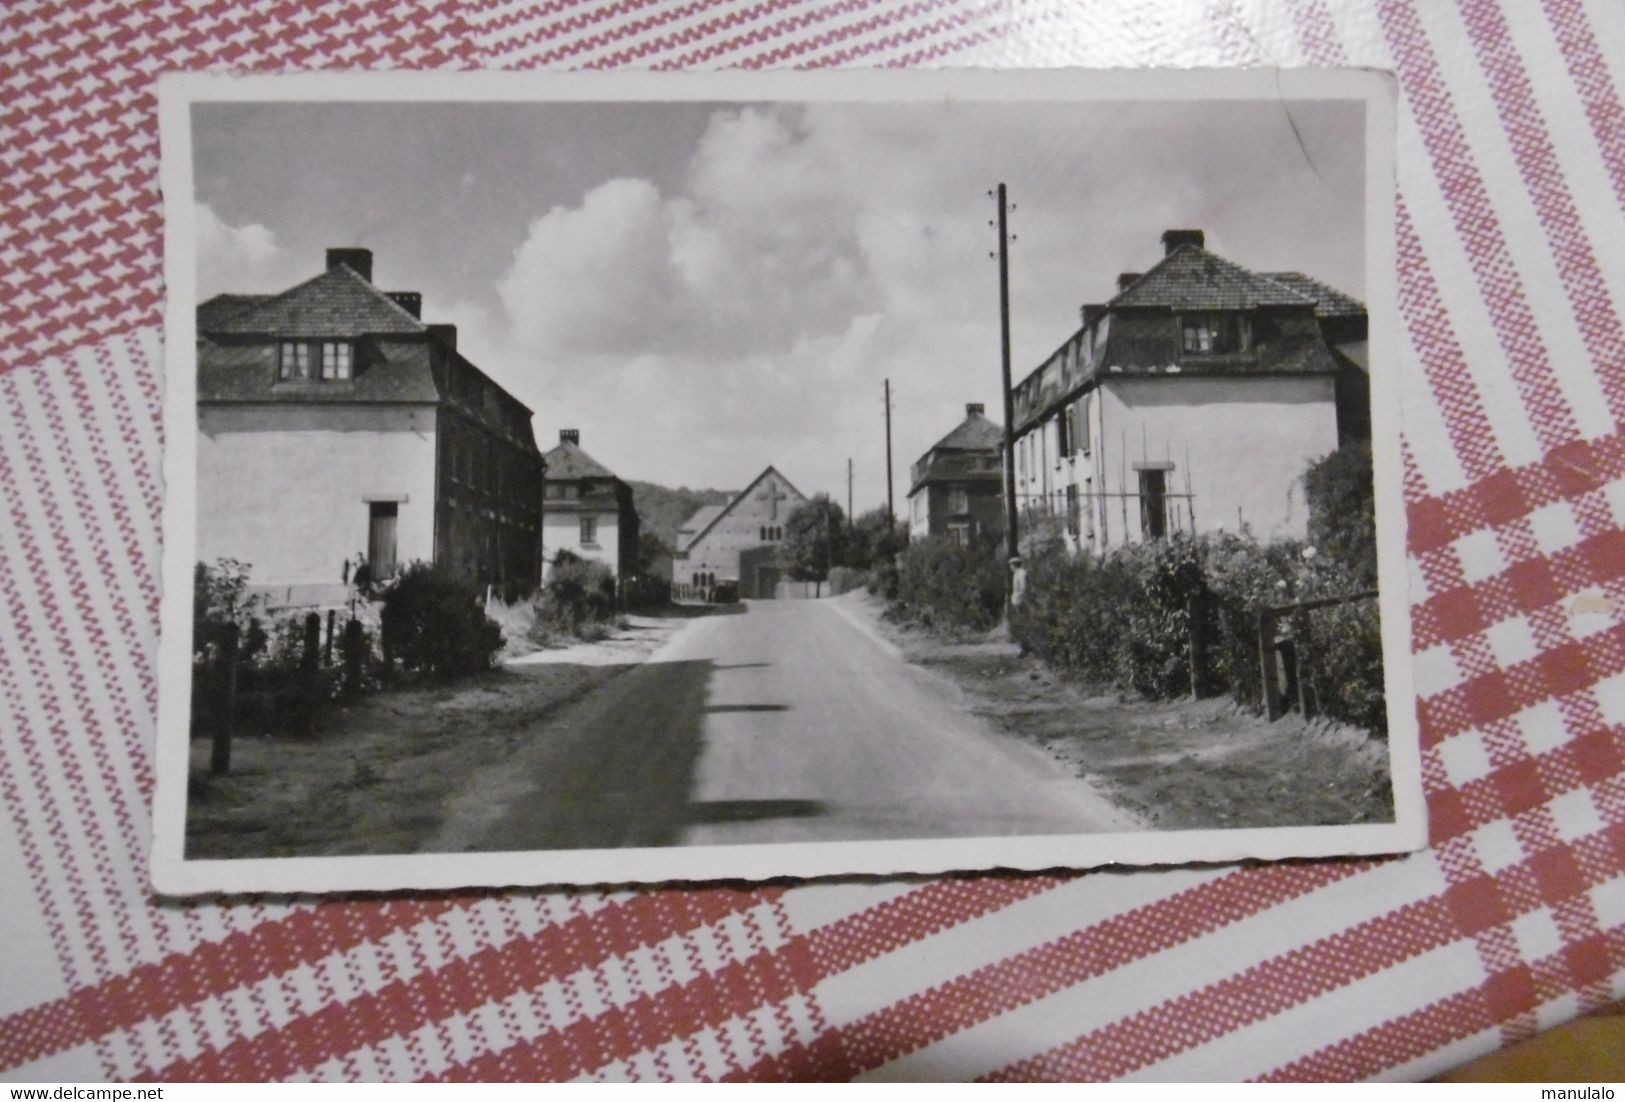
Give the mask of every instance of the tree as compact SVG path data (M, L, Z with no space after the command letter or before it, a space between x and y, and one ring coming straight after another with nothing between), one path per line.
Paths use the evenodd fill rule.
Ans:
M779 563L795 580L817 582L816 594L821 596L821 583L828 578L831 565L843 559L846 525L843 511L825 494L819 494L793 511L786 520L785 537L779 552Z
M896 556L904 550L908 543L906 527L883 507L877 507L853 519L850 526L844 559L845 565L862 570L892 565Z

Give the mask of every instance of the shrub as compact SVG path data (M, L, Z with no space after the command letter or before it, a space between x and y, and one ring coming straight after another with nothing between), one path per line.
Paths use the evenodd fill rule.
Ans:
M503 644L501 629L481 608L479 593L472 584L445 568L416 562L408 567L385 596L381 617L381 639L386 652L408 669L445 677L471 673L490 668Z
M930 536L912 543L902 555L898 581L898 600L910 616L929 626L937 626L960 631L985 631L996 625L1003 614L1007 568L1001 556L1001 540L996 536L979 538L962 545L940 536Z
M1377 581L1376 532L1372 454L1368 443L1342 448L1311 464L1303 477L1309 514L1309 538L1318 555L1348 572L1356 588L1371 588Z
M601 562L580 559L561 553L555 562L540 600L537 619L541 623L557 631L580 636L583 625L606 621L612 618L616 611L616 591L614 574Z
M846 566L836 566L831 569L829 580L830 593L837 596L857 589L866 588L871 584L871 574L867 570Z

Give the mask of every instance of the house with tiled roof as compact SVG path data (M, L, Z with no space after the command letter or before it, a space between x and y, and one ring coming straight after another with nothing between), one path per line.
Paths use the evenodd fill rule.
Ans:
M1121 274L1113 298L1082 307L1082 325L1013 389L1015 484L1023 538L1058 533L1070 546L1098 551L1179 531L1249 530L1260 537L1304 537L1308 527L1301 478L1307 465L1342 446L1370 440L1366 308L1356 300L1301 272L1256 272L1207 250L1203 231L1179 228L1162 234L1163 256L1149 270Z
M543 525L544 575L562 551L572 557L604 563L619 580L636 571L640 526L632 488L581 448L579 429L560 429L558 445L545 454L545 483Z
M983 403L967 403L963 420L929 449L912 465L908 503L911 539L940 534L964 545L983 534L1001 534L1004 530L1003 487L1003 428L986 417Z
M521 591L538 583L540 562L542 459L532 434L530 410L458 352L455 326L424 323L419 293L382 290L372 282L372 253L361 248L334 248L321 273L277 295L217 295L197 307L198 495L198 559L233 558L249 565L251 583L277 607L319 607L343 601L347 582L363 560L374 577L387 577L415 559L447 564L477 584Z

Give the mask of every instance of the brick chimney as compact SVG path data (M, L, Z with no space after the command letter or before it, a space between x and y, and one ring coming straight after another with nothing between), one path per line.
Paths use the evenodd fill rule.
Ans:
M415 318L421 319L422 296L420 292L402 291L385 292L386 296L409 313Z
M448 348L455 351L457 347L457 328L454 324L444 323L431 323L426 327L431 337L435 339Z
M976 417L985 415L985 405L982 403L967 403L965 407L967 417Z
M1177 249L1186 245L1190 245L1200 249L1205 247L1205 233L1200 229L1168 229L1163 232L1161 239L1165 249L1165 255L1173 253Z
M1137 272L1122 272L1117 277L1117 288L1119 293L1128 289L1128 287L1141 278L1143 273Z
M580 438L580 433L579 429L570 428L559 430L559 439L561 444L569 444L579 446Z
M370 282L372 278L372 253L370 249L355 247L331 247L326 250L326 268L330 271L342 264L350 268L363 278Z

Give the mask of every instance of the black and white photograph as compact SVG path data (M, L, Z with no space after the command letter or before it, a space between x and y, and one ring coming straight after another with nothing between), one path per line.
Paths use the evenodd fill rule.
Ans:
M1393 279L1393 87L1383 74L1349 71L1065 72L604 75L391 74L168 78L162 96L167 302L165 555L155 882L163 892L342 890L905 874L1395 853L1424 843L1407 614Z

